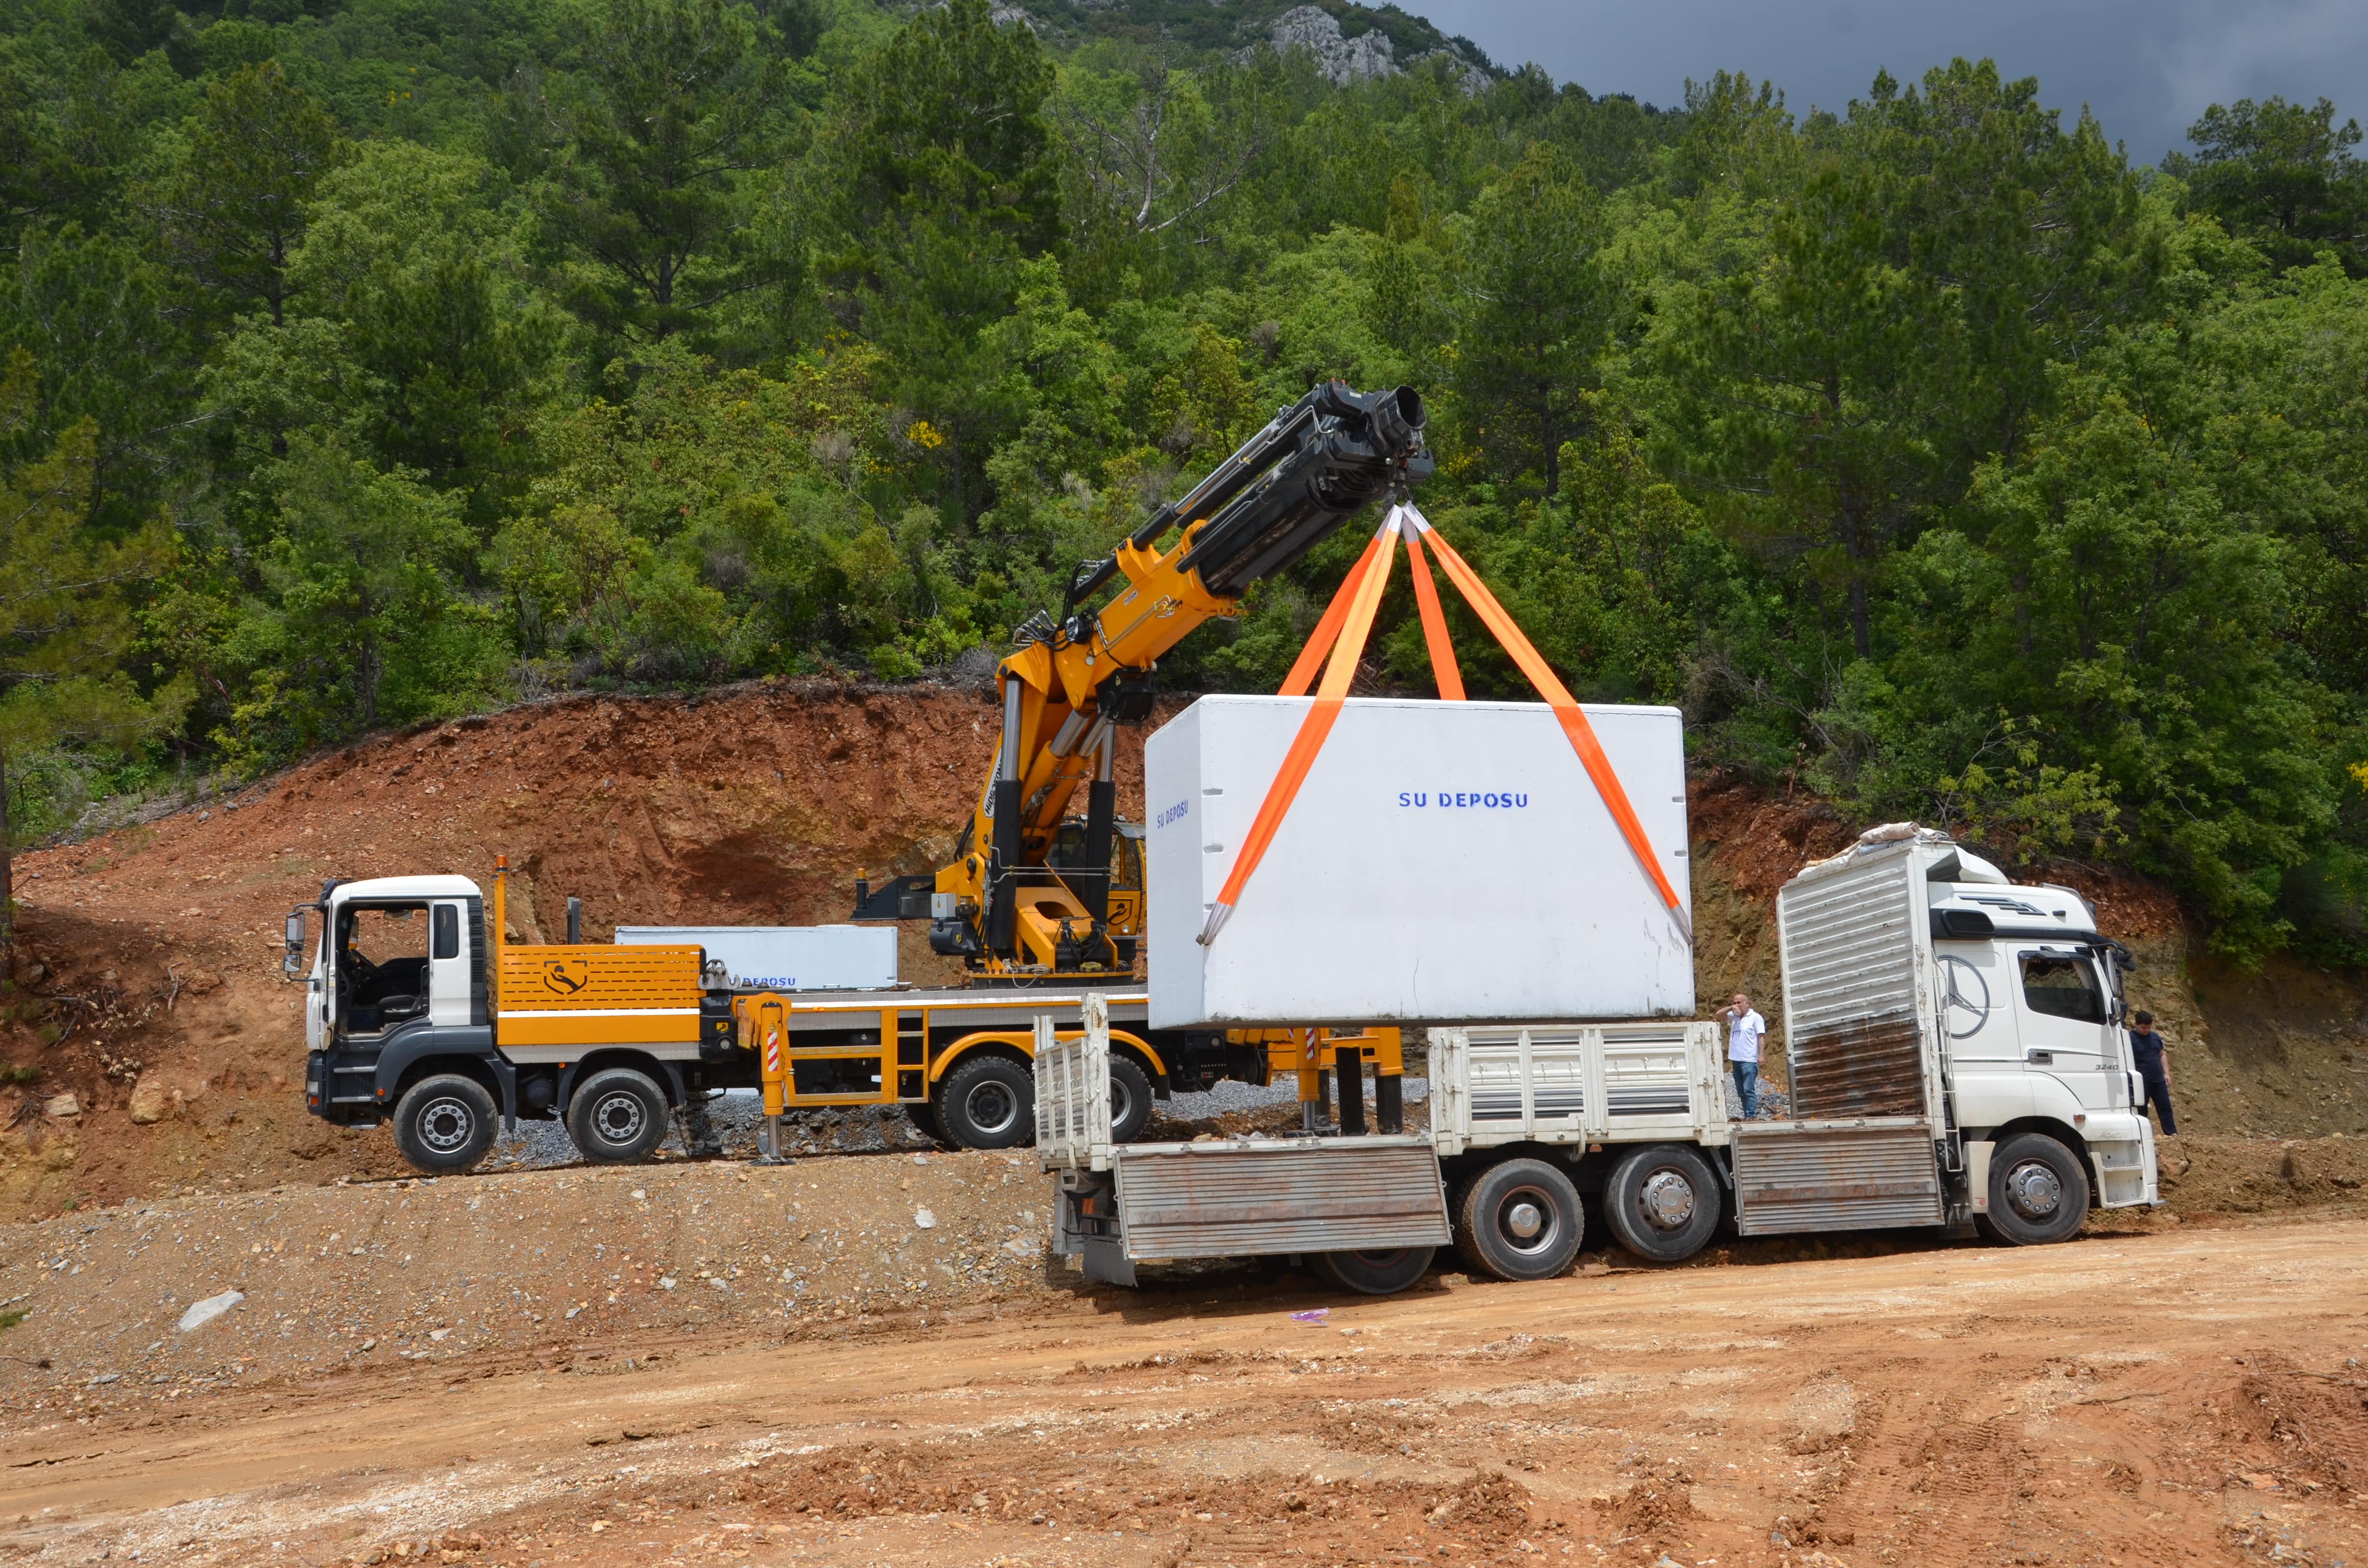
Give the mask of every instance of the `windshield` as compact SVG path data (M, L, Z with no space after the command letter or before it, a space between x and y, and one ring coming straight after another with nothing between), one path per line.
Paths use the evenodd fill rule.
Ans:
M396 908L363 908L347 911L344 950L348 956L358 958L371 968L381 967L392 960L409 958L425 959L428 952L428 933L423 905Z

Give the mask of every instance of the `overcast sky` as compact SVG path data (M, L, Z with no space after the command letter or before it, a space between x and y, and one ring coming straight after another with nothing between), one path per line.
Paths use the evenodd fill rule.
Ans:
M2009 77L2037 75L2044 103L2064 109L2067 127L2085 101L2098 116L2109 139L2125 142L2133 162L2152 163L2184 142L2185 130L2210 103L2281 94L2291 99L2333 98L2340 119L2368 112L2368 0L1400 0L1449 33L1468 36L1508 67L1531 60L1594 93L1624 92L1662 106L1681 102L1684 81L1722 68L1775 81L1797 112L1814 105L1839 110L1864 92L1879 67L1907 81L1954 55L1994 58Z

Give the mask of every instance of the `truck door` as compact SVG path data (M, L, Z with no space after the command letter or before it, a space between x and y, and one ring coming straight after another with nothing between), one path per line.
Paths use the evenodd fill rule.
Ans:
M2104 985L2089 952L2066 947L2021 947L2017 954L2016 1006L2025 1063L2030 1071L2053 1077L2068 1088L2084 1110L2101 1110L2127 1106L2129 1085L2117 1060L2117 1042L2112 1040Z
M2031 1112L2034 1104L2018 1027L2012 957L1990 940L1935 941L1934 948L1940 1019L1960 1126L1977 1128L1997 1126Z
M472 1023L471 963L465 935L465 906L461 900L439 900L431 904L428 957L429 1020L438 1026L464 1026Z

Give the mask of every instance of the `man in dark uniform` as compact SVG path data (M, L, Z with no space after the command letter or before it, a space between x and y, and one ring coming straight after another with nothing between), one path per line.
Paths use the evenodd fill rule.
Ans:
M2154 1030L2151 1012L2140 1010L2134 1013L2129 1032L2134 1063L2144 1087L2144 1105L2150 1105L2157 1115L2163 1135L2176 1135L2177 1128L2170 1094L2166 1041Z

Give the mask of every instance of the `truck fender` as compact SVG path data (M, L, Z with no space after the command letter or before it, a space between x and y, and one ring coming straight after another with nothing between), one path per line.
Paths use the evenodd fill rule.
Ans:
M939 1055L929 1064L928 1082L933 1085L964 1057L983 1048L1004 1047L1025 1062L1032 1060L1033 1031L1015 1030L985 1030L962 1036ZM1165 1083L1168 1070L1159 1054L1141 1037L1130 1031L1113 1028L1108 1036L1113 1049L1124 1049L1140 1058L1156 1085ZM1079 1039L1083 1030L1059 1031L1059 1039Z
M516 1087L514 1068L493 1049L493 1029L482 1026L423 1025L403 1030L378 1054L374 1082L381 1104L390 1108L415 1067L427 1059L461 1058L469 1066L489 1074L506 1118L515 1117Z
M2042 1115L2018 1119L1987 1131L1986 1138L1977 1140L1969 1135L1964 1145L1969 1196L1975 1212L1987 1212L1987 1181L1991 1159L1996 1146L2025 1132L2044 1134L2065 1146L2089 1170L2093 1203L2102 1193L2101 1173L2081 1131L2067 1118Z

